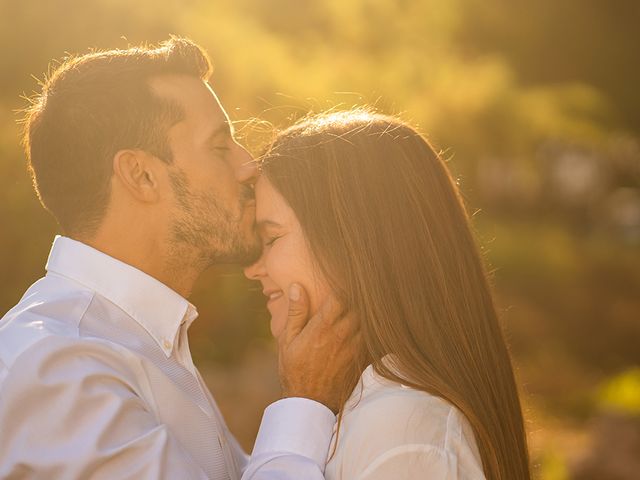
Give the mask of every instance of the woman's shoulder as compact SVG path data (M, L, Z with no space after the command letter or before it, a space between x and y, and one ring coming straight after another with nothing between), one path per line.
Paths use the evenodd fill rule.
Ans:
M427 443L439 448L446 449L450 435L460 435L467 425L466 419L453 405L441 398L431 394L405 386L380 376L369 366L363 374L360 383L345 406L342 421L345 431L349 428L365 427L369 434L378 431L386 436L397 433L410 442Z
M448 471L473 472L472 475L461 474L451 478L483 478L480 457L472 430L463 414L451 404L440 397L396 383L377 374L372 367L368 367L363 374L360 383L347 403L342 415L337 441L335 463L329 471L338 470L350 473L346 476L342 475L333 478L357 478L363 468L382 462L397 468L397 462L386 462L395 456L402 465L405 460L417 465L424 462L432 468L444 468Z

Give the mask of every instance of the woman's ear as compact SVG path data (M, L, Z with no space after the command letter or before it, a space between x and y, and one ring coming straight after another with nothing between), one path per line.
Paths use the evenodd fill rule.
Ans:
M160 176L161 161L152 155L142 150L127 150L119 150L115 155L113 161L113 170L115 178L136 200L147 203L154 203L161 197L159 184Z

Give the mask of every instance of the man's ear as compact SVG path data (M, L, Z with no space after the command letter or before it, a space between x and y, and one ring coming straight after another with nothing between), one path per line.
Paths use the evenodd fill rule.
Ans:
M160 197L159 184L160 176L161 161L152 155L142 150L127 150L119 150L115 155L113 161L113 169L114 175L119 182L133 197L142 202L151 203L158 201Z

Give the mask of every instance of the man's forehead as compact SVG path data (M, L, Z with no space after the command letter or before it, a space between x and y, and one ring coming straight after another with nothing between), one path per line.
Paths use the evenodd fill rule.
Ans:
M156 94L163 96L178 98L184 93L195 92L209 88L208 83L197 77L183 74L163 74L159 75L155 75L148 80L151 88Z
M224 123L229 135L234 136L235 132L234 125L230 120L227 113L223 107L218 97L210 83L207 80L204 84L214 98L222 116L222 122Z
M151 87L155 94L175 102L183 108L187 117L187 121L197 122L199 127L207 130L207 135L212 135L220 130L225 130L228 134L233 135L233 127L214 90L208 82L193 76L172 74L153 77L150 81Z
M149 81L152 91L158 96L173 100L183 105L195 106L200 105L208 107L206 108L214 107L218 113L226 119L226 114L223 110L217 96L209 84L209 83L197 77L186 75L166 74L152 77Z

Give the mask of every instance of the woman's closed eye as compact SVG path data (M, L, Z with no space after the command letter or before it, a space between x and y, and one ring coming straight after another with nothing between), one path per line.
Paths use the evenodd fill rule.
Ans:
M265 246L270 246L274 244L277 239L281 238L281 235L277 236L271 236L264 239L263 244Z

